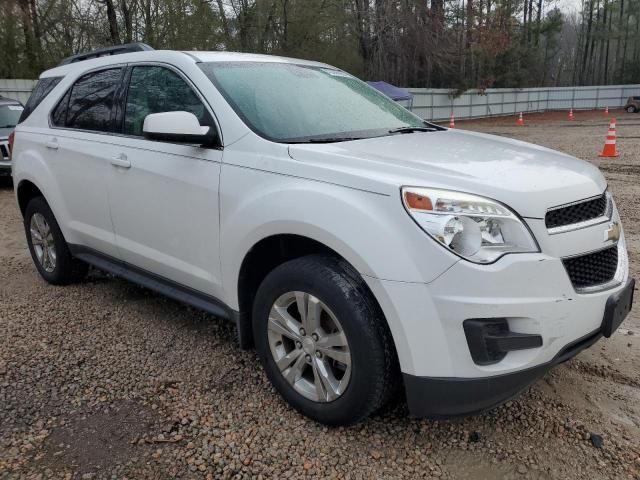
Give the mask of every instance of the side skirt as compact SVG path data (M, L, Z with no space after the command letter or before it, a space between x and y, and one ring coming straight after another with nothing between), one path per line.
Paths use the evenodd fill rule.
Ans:
M240 313L232 309L220 300L214 297L177 283L94 250L80 245L69 244L70 253L76 258L107 272L141 286L157 292L165 296L207 312L224 319L232 321L236 324L241 348L247 348L243 326L246 322L242 321Z

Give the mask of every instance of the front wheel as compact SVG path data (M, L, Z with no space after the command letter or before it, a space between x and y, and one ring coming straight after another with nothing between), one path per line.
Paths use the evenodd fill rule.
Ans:
M626 110L629 113L635 113L637 108L632 105L631 105L627 107Z
M362 280L352 268L339 259L327 256L313 255L290 261L274 269L259 287L253 309L253 329L256 348L269 379L277 390L294 408L317 421L329 425L346 425L355 423L365 418L383 405L397 385L399 377L395 352L383 315Z

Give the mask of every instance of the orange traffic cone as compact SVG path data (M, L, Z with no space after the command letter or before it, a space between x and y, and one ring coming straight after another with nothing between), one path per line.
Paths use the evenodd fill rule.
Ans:
M455 122L453 112L450 117L449 126L449 128L455 128Z
M575 120L574 114L572 109L571 107L569 114L569 120L571 121Z
M524 123L523 114L524 113L520 112L516 124L520 126L524 126Z
M613 117L610 122L609 128L607 136L603 150L599 155L601 157L617 157L618 155L616 148L616 130L615 132L616 121Z
M604 115L607 116L609 115L609 110L607 105L605 108Z

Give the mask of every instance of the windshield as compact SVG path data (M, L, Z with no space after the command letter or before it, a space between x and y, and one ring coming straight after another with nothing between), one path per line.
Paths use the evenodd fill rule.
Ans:
M23 109L22 105L0 105L0 128L11 128L16 126Z
M389 134L389 130L405 127L423 127L427 125L424 121L390 99L356 78L338 69L281 63L227 62L200 63L203 72L209 77L236 112L253 131L270 140L288 143L316 141L337 141L372 137Z

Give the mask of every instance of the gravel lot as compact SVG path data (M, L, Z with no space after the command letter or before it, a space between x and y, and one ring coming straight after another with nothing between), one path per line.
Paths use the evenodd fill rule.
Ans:
M529 478L533 479L640 478L640 308L636 307L617 334L555 369L516 400L483 415L449 422L407 419L406 406L400 401L364 423L351 428L327 429L290 410L269 385L254 353L237 350L231 325L117 279L93 271L87 283L63 288L46 285L38 276L27 253L21 220L7 181L0 188L0 478L296 478ZM604 141L607 121L603 116L578 112L576 122L555 120L549 125L543 116L525 117L526 127L516 127L513 118L460 123L456 126L514 137L562 150L597 164L607 176L622 213L635 278L640 270L640 115L618 113L619 158L602 160L597 157Z

